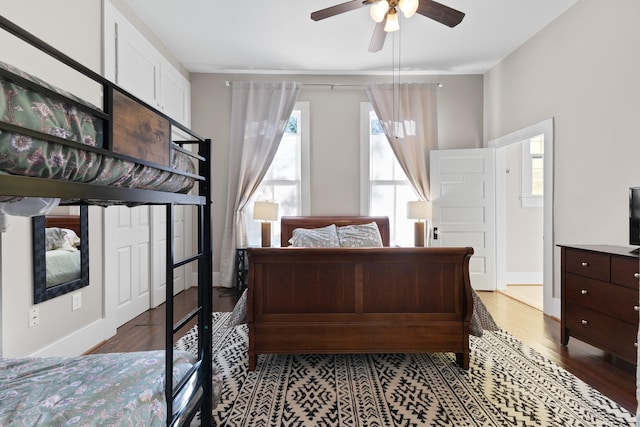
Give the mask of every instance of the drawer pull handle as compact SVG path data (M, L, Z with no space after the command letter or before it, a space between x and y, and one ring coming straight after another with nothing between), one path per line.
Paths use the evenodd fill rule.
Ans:
M639 279L640 279L640 274L639 272L635 272L637 273L634 273L634 278Z
M585 289L582 289L581 292L582 295L587 295L588 293L589 292Z
M634 344L635 349L636 348L638 348L638 344L636 341Z
M636 305L635 304L634 309L637 313L638 312L640 311L640 306Z
M581 266L583 267L587 267L589 265L588 262L581 262Z
M587 325L588 323L588 321L584 319L582 319L581 322L582 325Z

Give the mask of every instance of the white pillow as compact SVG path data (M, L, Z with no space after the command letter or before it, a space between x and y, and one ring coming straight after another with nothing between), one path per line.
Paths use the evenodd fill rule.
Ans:
M383 247L382 240L376 221L366 224L349 225L345 226L337 227L337 231L339 242L341 247Z
M292 237L289 241L290 244L295 247L340 247L338 236L335 224L332 224L321 228L309 229L297 228L293 230Z

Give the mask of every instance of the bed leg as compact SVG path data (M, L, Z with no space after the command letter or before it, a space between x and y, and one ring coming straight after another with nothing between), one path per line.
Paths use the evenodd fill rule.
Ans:
M257 363L257 355L253 352L250 351L248 354L248 367L249 371L254 371L256 367Z
M470 351L466 351L462 353L456 353L456 360L459 365L465 370L469 370L470 356Z

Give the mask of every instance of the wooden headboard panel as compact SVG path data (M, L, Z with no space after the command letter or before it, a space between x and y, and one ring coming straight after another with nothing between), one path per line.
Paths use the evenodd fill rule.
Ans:
M304 228L309 229L318 228L333 224L337 226L342 226L354 224L366 224L372 222L376 222L378 226L381 235L383 246L389 246L390 238L390 234L389 221L388 217L360 216L283 216L281 219L281 247L289 246L289 241L295 228Z
M78 236L81 236L80 215L46 215L45 218L45 227L49 228L52 227L64 228L73 230Z

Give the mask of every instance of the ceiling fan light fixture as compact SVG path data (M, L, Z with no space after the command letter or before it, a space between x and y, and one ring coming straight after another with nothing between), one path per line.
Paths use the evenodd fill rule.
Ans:
M394 7L388 12L384 30L384 31L388 32L392 32L400 30L397 12Z
M413 16L416 12L419 5L419 0L399 0L398 6L403 13L406 18L409 18Z
M387 0L382 0L373 4L370 8L370 13L371 17L374 21L378 23L383 21L386 15L389 10L389 4Z

